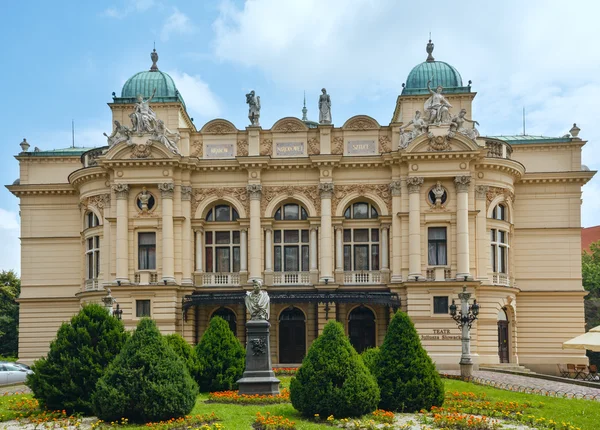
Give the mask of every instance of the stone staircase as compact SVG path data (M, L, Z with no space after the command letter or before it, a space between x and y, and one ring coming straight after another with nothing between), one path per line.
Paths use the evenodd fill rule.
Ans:
M512 372L520 373L535 374L531 370L523 366L513 363L497 363L495 364L480 364L479 370L484 371L492 371L504 373L514 373Z

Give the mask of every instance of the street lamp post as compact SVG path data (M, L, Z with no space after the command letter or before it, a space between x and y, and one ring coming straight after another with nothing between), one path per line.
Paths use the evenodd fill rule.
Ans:
M461 376L467 378L472 376L473 361L472 360L470 350L470 331L472 324L477 318L479 311L479 306L476 299L473 302L473 304L469 304L469 300L472 294L466 292L466 286L463 286L463 291L458 295L461 302L461 309L457 312L457 306L453 298L450 308L451 317L454 319L461 330L461 334L462 350L460 362Z

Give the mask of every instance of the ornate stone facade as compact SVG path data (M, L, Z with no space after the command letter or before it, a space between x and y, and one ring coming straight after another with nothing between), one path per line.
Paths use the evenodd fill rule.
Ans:
M244 207L247 212L249 211L249 201L246 189L245 187L209 187L207 188L195 188L192 192L192 217L196 212L198 207L206 198L213 197L220 199L227 197L238 202Z
M266 186L262 187L261 213L264 216L268 216L266 213L266 209L273 199L282 195L293 197L299 195L301 195L308 199L312 204L317 212L320 212L321 206L321 201L319 195L319 190L317 186L300 186L292 185L290 186Z
M332 203L333 212L335 213L340 202L345 196L352 193L356 193L360 196L367 197L370 193L379 197L385 202L388 211L391 211L391 193L389 184L361 184L357 185L336 185Z

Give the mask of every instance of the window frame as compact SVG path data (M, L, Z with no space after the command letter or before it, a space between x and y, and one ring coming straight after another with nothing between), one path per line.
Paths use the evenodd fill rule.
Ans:
M349 221L352 220L358 220L362 221L375 220L379 219L381 215L378 207L369 201L358 200L348 204L344 210L343 215L344 219ZM367 217L355 217L355 205L361 205L366 203L367 207Z
M204 256L203 267L205 273L239 273L241 269L241 229L214 228L205 228L202 239ZM225 271L219 271L219 262L217 258L219 250L228 250L228 265L229 270ZM228 233L229 238L227 243L217 243L217 233L224 233ZM207 237L211 237L211 243L208 243ZM221 221L214 221L214 223L221 223ZM209 268L209 262L211 267Z
M157 236L158 236L156 231L137 231L137 237L136 235L137 243L137 267L138 271L148 271L153 272L157 270ZM140 236L143 234L154 234L154 242L153 267L144 267L140 264L141 260L141 253L142 249L152 250L152 245L141 244ZM151 266L150 262L151 262L150 251L147 254L147 265Z
M440 225L427 225L427 257L428 267L449 267L449 253L448 226ZM445 229L445 236L444 240L438 239L430 239L430 229ZM439 255L439 245L443 243L445 246L445 262L440 263L438 259ZM430 247L433 242L436 247L435 258L435 262L432 262L430 258Z
M100 257L101 244L99 235L92 235L85 237L85 280L95 280L99 279L100 269L101 262ZM92 242L92 246L90 248L90 241ZM94 276L90 277L91 272Z
M152 300L150 299L135 299L135 318L138 319L146 317L152 318ZM140 304L147 304L148 310L148 314L146 315L140 315Z
M366 219L367 223L358 223L356 222L344 224L342 230L342 266L344 272L360 272L381 271L382 259L381 252L382 247L381 238L381 229L378 223L374 223L375 219ZM367 268L357 268L357 249L363 249L364 247L367 251ZM367 230L367 241L355 240L356 231ZM374 240L373 234L376 230L378 239ZM349 235L350 240L346 240Z
M509 266L510 244L510 235L509 231L495 226L489 230L490 246L490 259L492 272L507 275L509 275ZM503 233L504 237L504 241L500 241L500 233ZM503 267L501 267L503 263Z
M435 315L448 315L449 313L450 297L447 295L444 296L441 295L437 296L433 296L432 299L432 314ZM436 299L445 299L445 311L443 312L439 312L436 310L440 310L439 305L440 304L436 304Z

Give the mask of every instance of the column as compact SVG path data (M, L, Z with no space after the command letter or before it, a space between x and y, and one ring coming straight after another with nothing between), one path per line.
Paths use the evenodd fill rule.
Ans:
M129 283L129 262L128 247L129 243L128 232L128 204L129 186L126 184L115 184L112 188L115 193L117 204L117 217L116 240L116 248L115 252L116 258L116 283Z
M249 258L249 277L248 281L251 282L256 279L262 281L261 264L262 260L261 243L261 221L260 223L261 210L262 184L247 184L247 191L250 201L250 207Z
M104 285L111 285L110 272L110 268L111 258L108 257L111 255L111 226L108 219L110 216L110 194L102 195L103 215L103 233L100 260L102 261L102 277Z
M247 228L242 228L240 232L240 272L246 273L248 269L247 268Z
M489 255L489 238L487 232L487 226L486 224L487 216L486 197L487 199L488 186L482 185L477 185L475 188L475 198L476 210L478 211L476 221L476 233L477 269L477 279L487 280L488 275Z
M181 186L181 197L182 213L184 218L182 228L182 273L182 285L193 286L192 271L192 242L191 211L191 202L192 186Z
M174 250L173 205L174 183L160 183L157 188L161 191L162 203L162 281L168 284L175 284L174 271Z
M335 226L336 240L336 269L335 267L336 272L343 272L344 268L343 263L343 226Z
M389 187L392 198L392 218L391 233L392 237L391 262L391 282L402 282L402 269L401 250L402 246L401 237L401 229L402 229L400 216L398 215L401 211L401 180L395 180L390 183Z
M469 187L471 180L471 176L456 176L455 183L457 194L457 271L456 278L461 279L465 277L471 278L469 267L469 230L468 207Z
M318 269L317 262L317 228L313 226L310 230L310 271L315 273Z
M265 231L265 272L272 272L272 247L273 249L272 242L272 228L266 228Z
M196 264L195 264L197 272L203 272L203 243L204 233L203 229L197 229L196 232Z
M424 177L408 177L407 182L409 197L409 280L418 280L422 277L421 268L421 230L420 197L420 188L424 181Z
M381 229L381 271L389 271L388 247L389 247L388 233L389 225L383 225Z
M331 182L319 183L319 188L321 199L321 232L320 267L320 282L329 282L333 281L332 266L333 268L332 253L332 239L331 208L331 200L332 198L334 185Z

